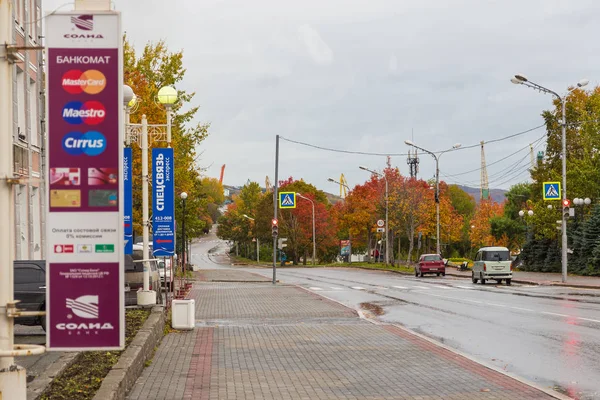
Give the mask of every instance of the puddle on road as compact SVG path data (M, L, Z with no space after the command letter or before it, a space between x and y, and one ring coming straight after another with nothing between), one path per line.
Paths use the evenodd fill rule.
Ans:
M375 315L380 316L384 314L384 311L382 307L373 303L363 302L364 303L360 303L360 309L368 311Z

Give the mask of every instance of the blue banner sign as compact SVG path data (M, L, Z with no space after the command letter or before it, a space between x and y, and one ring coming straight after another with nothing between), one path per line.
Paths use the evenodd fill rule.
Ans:
M123 167L124 197L124 237L125 241L124 254L133 254L133 220L132 215L133 211L132 202L132 148L124 148Z
M169 257L175 255L174 204L174 171L173 148L153 148L152 153L153 178L152 182L153 218L153 255L156 257Z

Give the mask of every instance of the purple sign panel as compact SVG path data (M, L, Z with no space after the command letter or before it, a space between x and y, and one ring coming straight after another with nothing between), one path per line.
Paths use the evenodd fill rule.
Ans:
M47 207L46 211L47 261L47 349L66 351L123 349L124 344L124 284L123 261L124 246L123 191L122 88L123 83L122 74L120 14L115 12L82 15L76 12L49 14L46 25L47 63L47 113L48 119L47 148Z
M51 49L48 53L48 75L49 129L48 134L49 170L49 196L48 203L50 212L82 212L119 211L119 187L120 172L119 148L123 145L119 140L119 117L120 111L118 97L119 67L119 58L118 49Z
M53 322L47 327L54 348L64 348L105 347L110 343L119 343L120 337L119 327L120 323L119 313L113 311L119 309L119 263L99 263L78 265L73 263L53 263L49 271L49 285L52 289L50 295L50 306L49 313Z

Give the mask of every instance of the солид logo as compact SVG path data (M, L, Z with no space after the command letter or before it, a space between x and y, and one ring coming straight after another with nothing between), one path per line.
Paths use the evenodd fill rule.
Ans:
M96 156L104 152L106 148L106 138L100 132L94 131L89 131L85 133L77 132L71 132L64 136L62 141L62 145L65 152L71 155L76 156L83 154L90 156Z

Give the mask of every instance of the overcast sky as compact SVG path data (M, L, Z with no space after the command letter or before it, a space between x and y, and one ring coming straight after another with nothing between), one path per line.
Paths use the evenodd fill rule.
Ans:
M551 107L552 97L509 83L515 72L561 93L582 78L589 78L591 88L600 80L600 53L596 44L600 33L600 1L526 0L440 0L201 0L195 1L115 0L115 8L123 13L123 27L138 50L148 41L164 39L172 51L183 49L186 77L180 88L198 93L195 100L201 107L197 119L212 124L209 136L201 146L207 176L218 177L222 163L226 165L224 184L243 185L249 179L264 184L266 175L274 179L275 135L324 147L353 151L400 154L409 150L403 140L413 138L415 143L434 152L448 149L458 142L465 146L514 134L542 124L541 112ZM332 153L281 140L279 178L300 178L334 194L339 188L326 181L343 173L351 187L368 179L368 173L357 169L360 164L379 171L385 167L386 157ZM470 173L442 179L479 187L480 147L445 154L439 161L442 175ZM504 188L527 179L528 149L488 167L491 188ZM484 147L488 165L540 139L544 128ZM421 155L419 177L433 178L436 164L431 156ZM391 162L404 174L409 174L405 156L393 156ZM43 9L51 12L65 0L46 0ZM535 151L543 150L543 140Z

